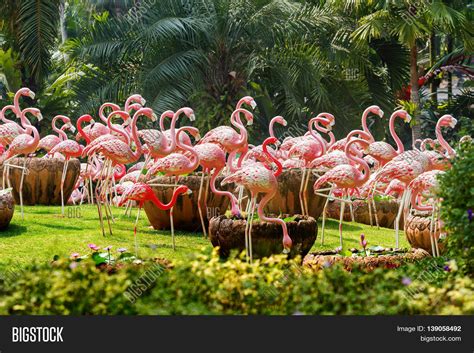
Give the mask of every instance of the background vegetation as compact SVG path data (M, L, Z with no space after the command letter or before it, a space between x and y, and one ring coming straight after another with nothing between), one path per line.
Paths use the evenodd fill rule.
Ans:
M296 126L303 127L311 114L326 111L333 113L338 121L336 132L340 137L359 124L361 112L368 104L377 104L390 113L399 103L409 107L416 123L415 134L433 135L432 122L446 106L467 121L472 119L472 94L467 89L460 98L453 95L452 75L473 74L471 54L473 33L472 10L467 0L434 1L404 0L395 1L283 0L85 0L5 0L0 6L0 69L4 95L25 84L37 92L37 101L28 103L38 105L46 118L40 126L47 131L51 117L58 113L66 113L74 117L86 112L95 114L103 101L123 102L130 93L140 92L157 112L189 105L197 112L197 126L206 129L227 122L229 115L238 98L248 93L258 99L257 126L251 130L252 138L261 139L271 118L279 113ZM446 78L448 99L439 102L434 92L442 80ZM377 120L372 127L379 138L383 139L387 124ZM408 127L402 127L404 142L411 143ZM463 124L466 132L472 133L472 123Z

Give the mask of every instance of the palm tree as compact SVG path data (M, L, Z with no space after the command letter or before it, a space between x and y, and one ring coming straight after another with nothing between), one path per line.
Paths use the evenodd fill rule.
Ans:
M11 48L14 52L19 54L19 64L22 77L23 85L27 85L35 91L40 90L42 80L47 77L50 69L51 61L51 52L55 45L57 40L59 16L59 0L24 0L20 1L10 0L5 0L0 3L0 32L3 33L5 42L3 46L7 49Z
M96 112L99 103L107 99L121 101L134 90L143 93L153 108L159 112L190 104L203 119L199 119L202 128L208 128L227 121L235 102L245 93L256 96L259 107L257 123L261 123L261 129L254 129L257 135L263 135L268 121L276 114L281 114L294 124L306 123L309 115L325 110L336 113L340 134L358 125L362 107L374 101L390 109L394 106L393 91L399 89L407 76L407 53L398 43L383 39L374 41L365 47L355 48L350 42L350 34L356 20L324 4L313 5L302 2L286 0L235 1L227 0L162 0L151 7L134 7L134 17L125 15L93 23L85 36L72 41L72 64L81 74L81 79L74 83L81 111Z
M378 1L364 2L358 1L346 2L351 10L355 11L361 17L357 27L352 36L355 40L361 43L377 38L395 38L410 50L410 72L411 100L419 110L420 106L420 97L418 83L419 76L418 71L418 51L417 42L422 41L428 41L433 31L441 31L457 35L463 40L466 47L472 47L472 24L468 21L463 13L450 6L450 1L433 0L429 1L416 1L410 0L394 1L376 0ZM413 140L420 137L420 126L415 115L412 131ZM334 1L340 5L341 1Z

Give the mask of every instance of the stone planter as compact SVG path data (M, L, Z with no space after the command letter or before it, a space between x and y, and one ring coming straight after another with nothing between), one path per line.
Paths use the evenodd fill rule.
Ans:
M237 250L239 253L245 249L245 232L246 220L242 219L231 219L225 216L219 216L211 219L209 229L209 235L212 245L215 247L219 246L219 252L221 256L225 257L229 256L231 250ZM269 256L273 254L281 254L283 250L282 236L282 227L278 224L254 220L252 227L252 242L253 256L256 258ZM299 255L303 257L307 254L315 242L317 235L317 224L315 219L311 217L296 216L294 220L287 222L288 231L293 243L292 249L289 255L291 257Z
M432 249L430 237L430 231L431 217L426 213L415 213L415 215L408 215L406 220L405 227L405 234L408 241L413 248L417 248L425 250L431 254L432 253ZM441 253L444 249L444 244L439 242L438 243L438 247ZM440 234L440 230L438 229L434 235L439 241Z
M378 221L381 227L392 228L394 227L394 223L398 210L399 202L392 200L383 200L381 201L375 201L376 205ZM353 203L354 217L356 222L370 225L370 215L368 207L368 203L364 200L355 200ZM336 200L334 201L330 201L327 208L327 217L339 220L340 216L340 201ZM344 221L352 221L349 205L346 202L344 213ZM372 224L376 226L374 211L372 207ZM400 229L403 229L403 214L400 220Z
M201 222L198 209L198 195L201 177L197 175L191 175L184 177L180 177L178 184L188 186L193 193L179 196L173 210L174 226L175 230L198 231L202 231ZM207 209L203 201L203 215L206 220L218 215L225 214L230 202L228 198L215 195L209 188L207 200ZM151 202L145 202L144 209L149 221L155 230L170 229L169 211L162 211ZM173 187L153 187L154 192L163 203L167 203L171 200L173 192ZM157 184L175 184L175 177L159 177L154 179ZM217 188L220 190L226 190L231 188L220 187L220 183L223 177L218 177L216 181ZM202 199L205 200L204 191L205 187L203 187Z
M28 174L24 176L23 191L23 201L25 205L61 205L61 177L64 164L64 160L57 158L32 158L27 160ZM77 159L70 159L64 185L64 198L66 203L73 190L80 172L80 161ZM13 191L13 195L16 203L19 204L19 189L22 170L10 167L10 180ZM23 167L24 158L15 158L9 163Z
M5 190L1 190L0 193L0 230L6 229L9 225L14 213L14 199L11 191Z
M422 249L412 249L408 251L392 253L364 256L344 256L333 254L311 253L304 258L303 265L304 265L314 270L320 270L326 267L336 264L341 264L346 270L351 271L354 266L370 271L380 267L385 268L396 268L405 263L418 261L430 255Z

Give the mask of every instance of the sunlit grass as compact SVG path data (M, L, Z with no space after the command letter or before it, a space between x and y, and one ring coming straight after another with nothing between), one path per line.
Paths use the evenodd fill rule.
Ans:
M89 252L88 244L93 243L101 247L112 245L114 250L123 247L134 253L134 246L133 227L136 214L135 209L131 217L125 216L123 209L113 208L115 222L112 226L114 235L103 236L101 232L96 207L86 205L81 207L81 218L61 217L60 212L60 207L50 206L35 206L25 207L25 219L21 220L19 207L16 208L14 217L8 229L0 233L0 269L11 264L21 265L29 263L35 260L41 262L50 261L55 254L65 258L74 252L85 254ZM202 233L182 232L176 231L176 252L172 248L171 232L167 231L157 231L151 228L144 212L140 216L138 227L138 255L142 258L159 257L171 260L186 260L191 254L211 248L210 240L203 238ZM365 234L370 246L375 245L390 247L395 246L394 230L382 228L378 230L362 224L345 222L343 227L345 248L358 247L360 234ZM327 249L333 249L339 246L338 221L328 220L326 224L325 243L322 247L320 243L320 223L318 238L311 251ZM408 247L407 243L401 231L401 247Z

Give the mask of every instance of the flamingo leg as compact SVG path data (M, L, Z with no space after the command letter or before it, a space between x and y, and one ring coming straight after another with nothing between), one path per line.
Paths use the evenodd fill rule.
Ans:
M26 165L27 157L25 156L24 158L23 169L22 171L20 183L19 190L20 203L21 215L22 220L24 220L23 198L22 190L23 188L24 177L26 173Z
M138 251L137 234L137 226L140 215L141 205L139 205L137 213L137 215L134 226L134 238L135 254L138 259Z
M306 215L309 216L308 198L307 191L308 186L311 175L311 169L308 169L306 175L304 188L303 193L303 198L304 202L305 210Z
M349 206L351 217L351 221L354 222L355 222L354 212L352 203L350 201ZM348 197L349 199L349 196Z
M324 234L325 228L326 212L329 201L329 198L332 193L334 186L331 186L329 193L326 198L322 213L322 228L321 241L321 245L325 244L324 243Z
M436 253L434 241L435 233L434 226L435 220L434 222L435 215L434 208L433 211L430 218L431 218L430 225L430 240L432 252L432 256L435 257L436 257Z
M373 223L372 212L371 200L369 198L367 201L368 207L370 227L373 227Z
M303 192L304 184L306 169L304 166L302 169L301 181L299 195L301 211L301 213L304 217L305 213L304 204Z
M205 173L203 169L200 182L200 186L198 194L198 209L201 222L201 224L203 232L203 235L206 239L207 237L206 224L205 224L202 207L201 200L201 199L203 188Z
M344 195L343 195L341 203L340 214L339 228L340 244L341 249L343 245L342 229L342 226L344 214L345 206Z
M172 247L174 251L176 250L175 237L174 229L174 225L173 212L174 206L170 208L170 224L172 240ZM179 179L179 177L176 177L175 180L175 184L177 184ZM173 191L173 195L174 193L176 188L174 186Z
M93 194L94 196L93 189L93 183L92 176L90 176L89 179L89 186L90 190L89 195L89 203L93 204L94 202L94 198Z
M372 196L371 200L374 212L374 216L377 229L379 229L380 228L379 223L377 211L376 204L374 199Z
M249 254L250 262L251 264L253 261L253 257L252 238L252 234L251 236L253 225L253 219L255 211L257 201L257 197L255 197L252 204L251 212L250 217L250 221L248 235Z
M405 190L402 195L402 197L400 201L399 207L395 221L394 227L395 227L396 247L397 248L399 248L399 231L400 219L403 209L405 200L407 193L407 191Z
M249 238L249 230L252 219L251 216L251 206L253 203L254 198L253 193L248 204L247 220L245 228L245 239L246 259L248 263L250 260Z
M441 229L438 229L439 221L439 209L435 204L434 206L434 210L435 214L434 221L435 219L434 230L434 235L433 233L435 245L436 255L438 257L440 256L438 240L438 236L436 235L438 232L438 230L441 231Z
M61 213L63 217L65 216L64 197L64 182L67 174L68 162L68 158L66 158L63 164L63 168L61 178L61 182L60 186L61 192Z

